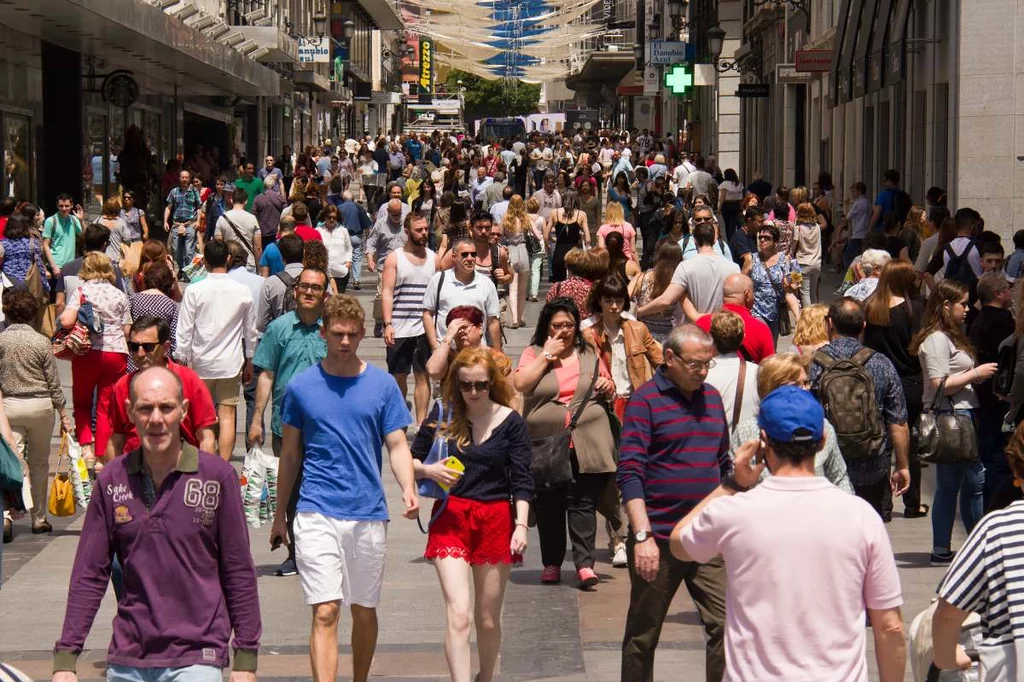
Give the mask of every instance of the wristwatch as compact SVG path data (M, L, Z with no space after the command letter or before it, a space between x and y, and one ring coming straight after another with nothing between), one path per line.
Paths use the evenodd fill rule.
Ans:
M729 476L722 480L722 486L737 493L747 492L751 488L744 487L737 483L733 475L731 473Z
M640 543L644 542L648 539L652 537L650 530L642 529L634 532L634 538L635 542Z
M552 354L545 351L543 355L546 361L550 363L554 361L558 358L556 356Z
M392 326L392 322L389 320L383 322L384 326Z

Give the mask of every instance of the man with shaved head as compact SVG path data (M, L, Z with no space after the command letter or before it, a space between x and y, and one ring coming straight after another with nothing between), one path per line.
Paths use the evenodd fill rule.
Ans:
M775 349L771 331L767 324L751 315L750 311L754 303L753 282L748 276L740 273L734 273L725 278L723 285L723 303L720 310L733 312L740 316L744 324L744 337L738 353L748 361L759 364L762 360L775 353ZM712 312L696 320L697 326L710 333Z
M399 250L406 244L407 234L404 228L404 221L407 215L403 208L408 205L403 203L400 198L392 198L384 206L386 213L384 218L379 218L364 241L364 250L368 269L376 274L383 270L384 261L391 252ZM382 308L382 280L378 274L377 288L374 304L374 337L382 337L384 324Z
M182 442L181 422L189 407L179 376L165 367L154 365L138 371L131 379L127 408L141 440L140 447L108 464L99 474L87 511L71 576L68 601L62 633L54 648L53 682L77 682L76 663L106 591L114 555L125 559L124 596L119 599L107 659L107 680L174 679L207 682L221 681L223 668L232 662L231 682L255 682L261 622L255 571L250 551L238 480L233 466L218 457Z

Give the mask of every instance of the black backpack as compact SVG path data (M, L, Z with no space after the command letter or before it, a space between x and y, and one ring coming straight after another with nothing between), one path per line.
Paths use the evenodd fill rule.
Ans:
M961 282L968 287L971 293L970 297L973 302L976 296L978 278L969 262L968 255L972 249L977 248L975 240L970 240L968 244L959 255L954 252L951 242L945 246L945 252L949 259L944 272L945 278Z
M893 191L893 210L898 221L902 224L907 220L910 211L912 207L912 200L908 193L900 188Z
M992 392L998 396L1010 396L1015 376L1015 369L1017 361L1017 338L1015 334L1011 334L1000 343L997 353L997 369L993 379Z
M864 366L875 352L868 348L862 348L849 359L835 359L819 349L812 358L823 370L817 382L816 393L824 409L826 418L834 426L841 454L847 460L857 460L877 455L884 441L884 427L875 396L873 379Z
M281 310L280 315L282 315L295 310L297 306L294 289L297 281L296 277L285 271L281 271L274 276L285 284L286 288Z

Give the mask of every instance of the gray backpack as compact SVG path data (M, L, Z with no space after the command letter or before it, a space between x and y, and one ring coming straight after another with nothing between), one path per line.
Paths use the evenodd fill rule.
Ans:
M813 361L822 367L823 371L818 380L816 391L824 409L826 419L832 424L836 433L839 447L844 459L853 461L870 457L878 453L884 441L884 432L882 420L875 396L873 381L865 366L874 352L868 348L863 348L848 359L835 359L819 349L813 357Z

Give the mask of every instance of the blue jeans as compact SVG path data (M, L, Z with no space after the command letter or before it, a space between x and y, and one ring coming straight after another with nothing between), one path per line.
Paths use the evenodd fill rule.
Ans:
M860 255L863 245L863 239L854 239L850 238L843 252L843 264L844 274L849 268L855 258Z
M350 270L350 279L352 283L360 283L361 267L364 258L362 244L362 235L354 236L350 234L350 239L353 249L353 254L352 267Z
M1005 449L1009 435L1002 432L1003 415L1006 409L992 410L977 409L974 413L977 426L979 455L985 470L984 493L984 509L989 509L990 502L999 490L1006 479L1012 480L1012 473L1008 465Z
M223 673L221 668L208 665L194 665L185 667L169 668L144 668L116 665L109 665L107 669L107 682L223 682Z
M190 264L194 258L196 245L196 230L194 224L186 227L185 235L182 236L177 234L177 227L172 225L171 229L174 248L175 260L179 270Z
M981 461L966 463L936 463L936 488L931 509L933 538L933 553L944 554L951 551L951 538L956 512L957 498L959 493L961 519L969 534L983 515L983 491L985 479L985 469Z

